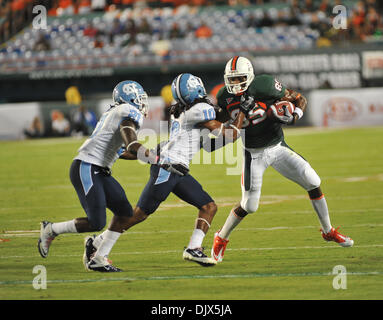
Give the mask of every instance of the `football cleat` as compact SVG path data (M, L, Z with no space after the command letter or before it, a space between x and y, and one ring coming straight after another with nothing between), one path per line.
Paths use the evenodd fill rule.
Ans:
M215 233L214 238L213 246L211 250L211 255L214 260L218 262L221 262L223 259L224 253L229 240L222 238L219 235L219 231Z
M343 247L349 247L353 246L354 242L351 238L343 235L338 232L339 226L337 229L331 228L330 232L326 233L324 233L322 229L320 229L323 238L327 241L334 241Z
M205 267L213 266L217 264L217 262L213 259L208 257L203 253L203 249L201 248L189 249L191 248L186 248L183 253L183 259L186 260L195 262Z
M87 265L87 270L91 271L106 272L120 272L124 271L120 269L111 265L109 261L106 257L96 256L92 258L91 258L88 264Z
M49 248L51 244L51 243L57 235L53 232L52 227L52 223L47 221L42 221L40 224L41 228L40 229L40 237L38 241L38 248L40 255L44 258L48 257Z
M96 251L97 251L96 247L93 244L94 240L96 237L96 235L92 235L94 236L89 236L85 238L84 242L84 246L83 263L86 270L89 270L88 265L88 264Z

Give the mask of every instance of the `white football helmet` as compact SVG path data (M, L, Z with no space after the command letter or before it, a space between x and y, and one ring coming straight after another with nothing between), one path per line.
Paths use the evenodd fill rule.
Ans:
M224 79L226 87L228 92L232 94L239 94L245 92L254 78L254 71L250 60L244 57L239 56L235 56L227 62L225 69ZM239 77L244 77L244 80L240 82L234 80Z

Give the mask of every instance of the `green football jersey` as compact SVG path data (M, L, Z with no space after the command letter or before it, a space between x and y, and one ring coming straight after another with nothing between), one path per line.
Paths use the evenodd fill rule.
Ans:
M280 123L273 120L267 117L267 111L272 104L277 100L280 100L285 94L286 88L277 80L272 75L257 75L247 89L247 93L254 97L260 110L257 117L251 120L245 119L242 129L245 129L245 135L243 138L245 147L250 148L257 148L264 147L275 144L283 140L283 131ZM234 120L238 114L241 95L236 95L228 93L226 87L222 87L217 94L217 104L223 111L226 117Z

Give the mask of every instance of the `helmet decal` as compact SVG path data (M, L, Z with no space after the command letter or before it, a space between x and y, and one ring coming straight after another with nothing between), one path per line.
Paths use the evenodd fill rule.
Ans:
M232 71L236 70L236 67L239 56L236 56L232 59L231 68Z

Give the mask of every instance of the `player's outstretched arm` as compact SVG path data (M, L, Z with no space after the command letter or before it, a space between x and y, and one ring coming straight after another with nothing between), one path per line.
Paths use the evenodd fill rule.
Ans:
M126 146L125 150L120 156L121 159L130 160L134 160L138 159L148 163L156 163L157 159L156 155L150 152L150 150L145 148L142 144L138 142L137 137L137 127L135 123L131 120L123 120L120 125L120 132L123 140Z
M242 127L245 116L244 112L241 110L238 114L238 115L234 122L227 127L225 127L223 123L216 120L212 120L202 123L202 126L208 129L215 135L218 137L222 135L225 141L225 143L228 142L233 142L237 140L240 136L240 130Z
M286 89L285 91L285 95L282 99L282 100L286 100L291 102L295 105L295 109L293 113L293 118L294 116L293 122L290 124L295 124L297 120L298 120L302 117L304 112L305 112L307 105L307 100L304 96L299 93L295 91L290 89Z

